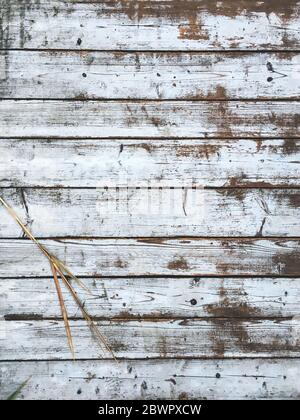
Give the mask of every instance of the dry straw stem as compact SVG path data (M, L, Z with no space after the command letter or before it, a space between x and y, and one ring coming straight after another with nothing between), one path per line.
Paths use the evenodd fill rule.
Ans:
M32 240L39 248L44 255L48 258L51 268L57 292L61 310L64 321L68 342L73 357L75 360L75 353L71 331L69 323L68 316L62 292L58 278L58 274L71 294L74 300L81 311L84 317L87 322L92 333L96 337L101 349L103 344L105 349L107 349L115 360L117 360L105 337L99 330L95 323L84 307L67 277L69 277L74 280L77 284L85 290L91 293L81 281L75 276L73 274L67 266L54 256L48 252L46 248L35 238L13 210L1 196L0 199L0 203L5 207L8 212L21 228L28 238Z

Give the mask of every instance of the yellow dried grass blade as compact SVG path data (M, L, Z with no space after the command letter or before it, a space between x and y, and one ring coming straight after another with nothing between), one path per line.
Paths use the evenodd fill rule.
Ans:
M30 239L34 242L49 260L50 262L54 263L61 268L61 270L65 272L68 275L75 281L76 281L79 286L89 293L92 294L92 293L77 277L73 275L66 265L63 263L58 259L49 253L45 247L35 238L29 230L23 223L13 209L8 205L4 199L0 197L0 201L14 219L16 221L27 236Z
M83 306L74 289L67 279L57 266L56 268L59 274L72 295L76 303L80 309L90 328L92 333L93 333L97 336L100 343L102 342L105 347L110 354L111 354L115 361L117 361L116 356L115 356L113 351L110 346L109 346L106 338L99 330L97 326L85 309Z
M111 354L116 362L117 360L112 350L108 344L106 338L99 330L97 326L84 308L74 289L66 277L66 275L70 277L80 285L85 290L92 294L90 290L75 276L71 272L68 267L57 258L50 254L44 246L33 236L29 230L23 223L11 207L6 202L1 196L0 198L0 202L19 225L27 236L30 239L34 242L49 260L51 267L56 287L64 321L69 344L73 357L75 353L67 314L60 286L58 281L57 274L58 273L72 295L76 303L80 309L90 328L91 332L97 336L100 347L101 347L101 342Z
M64 320L65 328L67 336L68 343L74 360L75 360L75 353L72 336L68 318L68 314L66 309L64 300L62 292L57 275L56 269L52 262L50 263L57 292L61 310L62 315Z
M74 275L66 265L56 258L57 257L52 256L52 259L56 266L60 268L61 271L65 273L65 275L66 275L72 278L79 286L90 294L93 295L91 291Z

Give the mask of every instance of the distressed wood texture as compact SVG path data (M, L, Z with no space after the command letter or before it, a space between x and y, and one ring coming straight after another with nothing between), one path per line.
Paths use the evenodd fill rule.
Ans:
M299 28L300 0L222 0L216 2L205 0L0 0L0 193L51 253L61 259L91 289L91 295L75 285L78 295L103 332L121 363L113 363L111 354L100 350L71 296L63 287L78 361L73 363L49 262L34 243L26 238L4 208L0 208L0 396L3 400L29 378L18 399L300 399L300 333L300 126L300 33Z
M299 359L288 360L274 359L267 361L265 359L245 360L163 360L149 360L121 361L117 364L112 361L79 361L75 363L69 361L7 362L0 363L0 398L6 398L17 389L19 385L30 377L30 380L20 393L17 399L55 399L97 399L101 400L114 399L200 399L299 399L300 393L300 388L298 379L300 366Z
M41 241L48 250L62 260L72 269L73 273L82 276L122 276L191 275L209 275L213 276L224 275L249 275L300 276L300 240L242 238L238 239L219 239L183 238L173 239L153 238L119 239L97 239L81 240L77 239L55 240L47 240ZM48 260L44 256L30 240L9 240L1 239L0 244L1 249L0 262L0 277L25 277L50 276L51 272Z
M155 318L219 317L234 318L278 318L295 317L299 316L300 298L300 279L288 278L176 278L127 278L85 279L84 282L92 294L80 290L80 295L85 303L85 307L91 315L100 319L131 319L143 317L148 319ZM28 279L8 279L0 280L1 293L0 298L0 316L8 320L35 320L47 318L61 318L61 312L57 297L55 286L52 278ZM67 308L70 317L78 319L81 315L71 296L63 289Z
M0 189L0 195L12 206L36 237L67 237L71 232L73 237L162 237L171 237L180 235L210 237L234 237L245 236L268 237L272 236L291 237L300 236L299 212L300 208L300 189L219 189L215 190L195 189L188 185L186 189L138 189L134 188L108 189L100 188L91 190L83 189ZM23 232L7 212L0 208L0 238L17 238L23 236ZM215 222L224 218L223 224Z
M247 99L269 99L278 98L285 99L298 98L300 90L300 55L293 53L220 53L126 53L122 52L108 53L66 51L58 52L9 51L0 54L0 97L7 98L95 99Z
M105 101L58 101L34 100L30 101L22 100L1 100L0 105L0 129L2 137L49 137L54 136L62 138L67 137L89 137L93 138L130 137L148 136L154 138L167 137L228 137L296 137L300 136L300 102L292 101L287 104L281 101L271 102L233 102L221 101L211 102L175 101L165 102L121 101L117 102Z
M300 323L299 316L289 320L260 320L222 319L218 318L205 320L197 319L141 321L105 321L97 322L99 329L108 339L111 347L118 358L134 359L139 358L211 358L260 357L300 357L299 337ZM64 320L1 321L2 335L0 360L46 360L50 359L59 360L71 359L70 351L66 337ZM98 343L92 338L84 320L71 320L70 325L73 335L77 360L87 359L112 358L111 354L99 348Z
M227 140L204 139L176 140L165 139L152 141L146 138L139 140L120 140L56 139L1 139L0 140L0 187L100 187L146 187L150 186L173 187L189 187L193 184L199 187L278 187L300 187L300 140L294 139L270 140L231 139Z
M11 0L1 0L1 8L0 45L1 49L14 48L75 49L128 50L192 50L241 49L245 48L257 50L296 49L300 47L299 26L300 5L298 0L288 0L284 2L273 0L256 1L251 0L214 2L201 0L142 0L116 1L87 0L83 1Z

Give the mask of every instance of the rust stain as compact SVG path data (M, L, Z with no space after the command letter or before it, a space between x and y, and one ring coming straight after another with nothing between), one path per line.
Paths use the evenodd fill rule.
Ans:
M230 189L218 188L220 189L216 189L216 192L221 195L229 198L231 197L243 203L244 202L246 197L249 192L244 188L228 188ZM241 185L241 184L242 183L238 184Z
M283 144L281 150L283 155L289 155L298 154L300 150L298 142L296 139L285 139L283 142Z
M195 14L193 17L189 17L189 21L188 25L185 25L179 26L179 39L200 40L207 40L209 39L209 35L207 31L208 30L203 30L201 22L198 20Z
M292 192L288 194L287 197L291 206L296 209L299 210L300 208L300 192Z
M216 317L236 318L243 317L255 317L261 315L261 311L259 308L253 307L245 300L246 295L242 287L234 291L232 290L227 290L224 286L224 280L219 289L219 293L220 301L215 304L210 304L204 305L205 310L210 314Z
M148 143L141 143L143 144L138 145L149 153L151 153L151 145Z
M190 145L186 144L184 145L179 145L176 149L176 156L179 157L196 158L205 159L209 160L210 157L214 155L218 154L219 150L223 148L221 144L214 144L194 145Z
M189 396L188 393L184 392L182 392L178 395L178 399L181 400L189 400Z
M159 341L158 346L160 350L160 357L165 358L167 357L168 353L168 345L166 337L163 333L159 338Z
M245 123L239 116L230 109L230 103L227 101L222 101L217 103L213 102L208 102L208 110L207 119L208 123L214 127L216 131L215 135L218 137L223 137L230 138L234 137L232 130L232 126L236 126L236 125Z
M233 320L211 319L214 327L210 335L212 342L212 350L215 357L224 358L228 349L236 348L240 353L260 353L264 351L269 352L274 351L274 347L282 347L282 344L279 339L277 343L261 343L261 340L254 341L255 336L250 336L249 331L245 322L246 321L239 320L231 321Z
M190 92L186 95L183 95L183 99L190 100L200 100L204 99L213 100L223 100L228 99L228 97L227 92L225 87L220 85L217 85L214 90L208 91L208 92L201 90L197 88L192 92Z
M247 180L247 176L244 174L239 177L230 177L226 183L225 183L224 187L237 188L242 186L246 186L254 188L264 188L273 187L275 186L271 183L266 181L259 181ZM239 195L243 192L238 192Z
M159 238L153 237L151 238L141 238L137 239L137 242L143 243L150 244L160 245L165 243L166 239L164 238Z
M284 252L284 248L283 250L273 257L272 260L273 264L277 267L278 274L281 275L300 275L300 251L296 251ZM298 248L299 250L299 247L300 243L299 243Z
M188 270L189 268L189 266L186 260L182 257L179 258L168 263L168 266L167 266L169 270L177 270L175 271Z
M215 16L224 16L234 18L244 14L248 15L262 13L268 16L273 13L285 21L297 16L298 10L298 0L287 0L285 3L280 0L266 0L262 1L248 0L242 0L238 2L220 1L216 2L212 1L203 2L198 0L166 0L162 1L148 0L119 0L120 12L126 14L130 19L139 21L143 19L154 17L159 18L166 17L172 20L180 20L192 18L200 14L209 14ZM110 12L115 13L115 8L112 7Z
M217 85L214 91L209 91L206 97L208 98L206 99L227 99L228 95L225 87L220 85Z
M73 99L81 101L86 101L90 98L86 95L87 94L81 93L75 96L74 97Z
M126 268L128 267L128 263L126 261L122 261L119 257L114 264L115 267L118 268Z

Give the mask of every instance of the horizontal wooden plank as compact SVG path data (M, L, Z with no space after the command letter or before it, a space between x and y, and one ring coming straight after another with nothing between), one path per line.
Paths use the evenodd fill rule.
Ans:
M17 399L34 400L47 400L51 399L80 400L97 399L101 400L120 399L198 399L243 399L299 399L300 387L298 377L300 366L300 360L276 359L266 361L265 359L245 360L149 360L121 361L117 364L112 361L79 361L75 363L66 361L14 362L0 362L0 370L2 374L0 393L0 398L5 399L30 377L30 380L22 390Z
M134 188L108 189L100 188L92 190L72 189L0 189L0 194L14 209L21 218L30 228L34 235L41 238L58 237L169 237L176 236L229 237L250 236L268 237L272 236L291 237L300 236L299 216L300 212L300 190L270 189L220 189L216 190L196 189L188 186L184 189L138 189ZM9 214L2 208L0 212L0 238L17 238L23 236L23 232ZM224 223L217 223L221 219Z
M77 99L227 99L298 99L300 88L300 55L293 53L267 53L193 53L127 53L71 52L12 51L0 53L0 98Z
M81 290L79 294L87 309L92 316L99 318L114 318L131 319L135 317L159 318L168 317L207 317L212 318L216 317L239 318L293 317L299 315L300 299L300 279L278 278L197 278L140 278L88 279L83 280L93 295ZM53 318L60 318L61 314L53 278L29 279L4 279L0 280L1 293L0 298L0 317L10 320ZM81 314L69 293L63 289L64 296L69 316L73 318L80 318Z
M130 137L161 137L165 138L174 137L178 138L199 137L257 137L296 137L300 135L299 124L300 102L291 101L287 103L282 101L270 102L204 102L178 101L161 102L155 101L147 102L139 101L135 102L83 101L1 100L0 105L0 129L2 137L89 137L93 138Z
M295 139L279 140L217 140L213 139L171 140L167 139L152 141L148 139L138 140L106 140L70 139L66 141L58 139L47 140L37 139L2 139L0 141L0 187L9 187L99 187L109 186L140 187L157 186L179 187L192 185L214 187L231 186L229 187L300 186L299 164L300 160L300 141Z
M131 239L49 240L41 241L50 252L62 260L72 269L73 273L82 276L125 276L188 275L192 276L201 275L263 275L300 276L300 240L266 239L201 239L184 238L178 239L148 238ZM35 244L28 240L9 240L1 239L0 244L1 249L0 262L0 277L24 277L51 276L51 270L47 259L39 250Z
M248 0L241 2L228 1L212 2L208 0L155 0L105 1L79 0L63 1L26 0L26 2L15 0L7 2L3 0L1 4L1 48L42 48L125 49L141 49L168 50L185 49L198 50L251 48L256 49L297 49L300 45L300 40L298 31L300 6L298 1L288 0L284 3L273 0L256 1Z
M291 320L226 320L222 319L200 320L194 319L174 320L138 321L102 321L97 323L100 330L106 337L117 357L134 359L139 358L177 358L184 357L188 358L263 357L300 357L299 336L300 325L298 317ZM57 360L72 359L65 334L64 321L36 321L1 321L2 332L0 360L45 360L52 359ZM86 322L81 320L70 321L76 352L76 359L88 359L111 358L111 354L101 349L96 341L92 337Z

